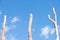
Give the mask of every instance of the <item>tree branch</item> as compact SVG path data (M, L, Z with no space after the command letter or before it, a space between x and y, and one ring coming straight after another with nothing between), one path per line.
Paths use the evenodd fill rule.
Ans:
M48 15L48 19L54 23L55 21L49 16L51 15Z
M59 36L58 29L57 18L57 17L54 7L53 9L54 17L54 21L50 16L49 14L48 17L51 22L53 22L53 23L55 27L56 36L56 40L59 40Z
M53 8L54 18L54 19L57 23L57 17L56 13L55 8Z

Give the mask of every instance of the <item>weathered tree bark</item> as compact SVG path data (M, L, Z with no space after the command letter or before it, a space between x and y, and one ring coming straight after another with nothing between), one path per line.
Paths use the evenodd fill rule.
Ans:
M2 27L2 40L4 40L4 36L6 24L6 14L4 17L4 21Z
M51 22L53 22L55 28L56 36L56 40L59 40L59 36L58 29L57 17L54 7L53 9L54 15L54 19L51 18L49 14L48 17Z
M30 14L30 18L28 28L28 40L32 40L32 32L31 30L32 26L32 22L33 16L34 15Z

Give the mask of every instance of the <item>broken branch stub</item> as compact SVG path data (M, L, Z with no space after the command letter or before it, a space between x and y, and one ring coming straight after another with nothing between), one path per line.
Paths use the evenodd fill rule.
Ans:
M28 40L32 40L32 22L33 16L34 15L30 14L30 18L28 28Z
M2 27L2 40L4 40L5 36L4 38L5 31L6 23L6 14L4 17L4 21Z

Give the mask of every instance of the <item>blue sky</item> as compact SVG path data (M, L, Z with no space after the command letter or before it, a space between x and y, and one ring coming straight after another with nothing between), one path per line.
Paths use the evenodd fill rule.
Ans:
M28 28L29 16L31 12L33 15L33 19L32 28L32 32L33 40L55 40L55 36L56 38L54 31L54 26L52 22L48 19L48 14L50 14L53 19L54 17L53 10L53 6L56 10L56 11L58 19L58 24L60 27L60 21L59 23L60 19L60 0L0 0L0 31L2 28L3 18L5 14L7 17L6 30L5 36L5 40L28 40ZM47 32L43 34L41 33L44 31L47 30ZM60 29L59 32L60 34ZM1 31L0 34L1 36Z

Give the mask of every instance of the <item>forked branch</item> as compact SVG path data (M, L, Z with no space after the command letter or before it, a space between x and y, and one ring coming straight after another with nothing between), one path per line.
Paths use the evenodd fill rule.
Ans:
M59 36L58 29L57 18L56 12L54 8L53 7L54 19L51 18L50 15L48 15L48 19L54 24L55 28L56 36L56 40L59 40Z

